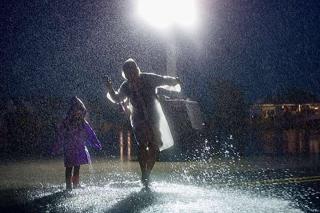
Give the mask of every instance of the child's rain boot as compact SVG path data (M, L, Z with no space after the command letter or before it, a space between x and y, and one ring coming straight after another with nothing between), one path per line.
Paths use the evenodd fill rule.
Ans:
M67 176L66 181L66 190L72 190L72 184L71 177L68 178Z
M77 176L72 176L73 188L81 188L80 184L79 183L79 175L75 175Z

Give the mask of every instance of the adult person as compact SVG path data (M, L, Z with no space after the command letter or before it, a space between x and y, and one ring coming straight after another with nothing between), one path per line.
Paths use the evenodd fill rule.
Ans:
M167 122L164 115L159 101L157 97L158 88L180 91L180 82L178 78L158 75L153 73L149 73L141 72L136 62L130 58L123 64L122 71L122 75L125 79L125 80L117 91L114 90L111 79L107 77L106 86L108 91L107 95L108 99L115 103L120 103L129 109L131 125L137 142L139 147L139 163L141 171L141 182L145 187L149 187L149 177L152 169L158 156L159 152L172 146L173 142L172 136Z

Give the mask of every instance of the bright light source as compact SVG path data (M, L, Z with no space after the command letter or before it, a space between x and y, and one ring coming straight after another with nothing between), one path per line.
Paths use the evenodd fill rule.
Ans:
M152 25L158 28L164 29L169 27L173 25L177 25L189 28L195 26L197 22L197 10L195 0L138 0L138 14L148 22Z

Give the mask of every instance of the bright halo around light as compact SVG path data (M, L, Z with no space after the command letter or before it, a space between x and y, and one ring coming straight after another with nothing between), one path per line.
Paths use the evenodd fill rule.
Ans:
M194 28L197 23L197 9L196 0L138 0L138 15L144 19L153 26L161 29L165 29L174 25L178 25L187 28Z

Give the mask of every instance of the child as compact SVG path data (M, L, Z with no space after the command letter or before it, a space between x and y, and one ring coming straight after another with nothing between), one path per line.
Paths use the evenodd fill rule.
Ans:
M57 130L58 136L57 140L53 147L53 154L58 153L63 146L64 156L64 164L66 169L65 172L66 189L69 190L80 187L79 182L79 175L80 165L87 164L91 162L90 155L87 149L86 145L90 145L100 150L101 150L101 144L97 138L95 133L89 124L85 119L86 113L87 111L82 101L77 97L73 97L71 105L66 117L60 125L59 125Z

